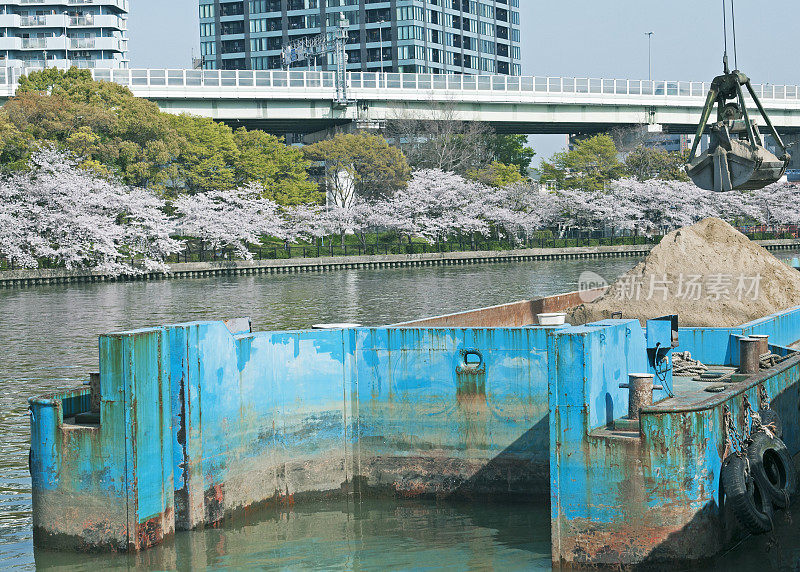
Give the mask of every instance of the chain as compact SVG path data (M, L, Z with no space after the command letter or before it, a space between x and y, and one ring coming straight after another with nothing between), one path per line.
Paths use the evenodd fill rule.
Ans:
M746 442L750 440L750 436L752 432L753 426L753 409L750 405L750 401L745 394L742 398L742 409L744 409L745 418L744 427L744 441Z
M754 431L758 431L761 427L761 421L760 416L752 407L747 396L743 395L743 408L745 416L744 430L741 432L737 429L730 410L727 404L724 405L724 422L726 433L726 448L730 451L734 452L737 456L743 456L747 445L751 440L751 436Z
M744 453L744 444L743 439L737 430L735 425L729 408L726 403L723 410L724 412L724 421L726 433L726 448L738 456L742 457Z
M765 386L763 383L758 385L759 400L759 404L760 409L769 410L770 408L770 402L768 394Z

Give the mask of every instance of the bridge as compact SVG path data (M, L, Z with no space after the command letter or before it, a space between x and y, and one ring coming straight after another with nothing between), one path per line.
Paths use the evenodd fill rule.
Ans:
M112 81L130 88L134 95L154 101L163 111L206 116L232 125L263 129L275 133L313 133L346 125L379 126L388 120L419 119L455 119L488 123L501 133L540 134L544 133L589 134L626 126L659 125L669 133L694 133L710 84L701 82L577 78L445 75L349 72L347 79L349 104L336 103L335 73L308 71L243 71L138 69L128 70L93 69L92 74L96 80ZM800 87L779 85L754 85L777 129L784 134L800 134ZM14 94L19 77L28 70L0 68L0 103Z

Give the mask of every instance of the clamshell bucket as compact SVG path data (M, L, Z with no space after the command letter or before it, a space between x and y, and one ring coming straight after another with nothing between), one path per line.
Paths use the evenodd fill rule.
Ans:
M693 161L686 166L686 171L694 183L702 189L723 192L734 190L752 190L762 188L779 180L784 175L787 164L761 145L754 150L748 145L739 141L731 141L731 149L726 149L718 145L713 152L704 152Z
M738 71L730 72L716 78L712 84L688 162L685 167L687 173L694 183L702 189L720 192L760 189L779 180L784 174L791 158L753 89L747 76ZM781 157L777 156L765 148L755 122L750 120L745 103L742 85L746 87L781 151ZM710 145L707 151L696 156L698 144L707 129L710 136ZM718 106L718 122L706 125L716 102Z

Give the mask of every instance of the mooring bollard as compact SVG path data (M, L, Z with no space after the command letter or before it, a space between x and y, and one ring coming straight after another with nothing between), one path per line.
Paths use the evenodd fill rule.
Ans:
M653 404L653 391L663 389L662 386L653 384L654 375L645 373L629 373L629 382L620 384L619 388L629 388L629 408L628 419L639 419L640 410L644 407L649 406Z
M740 348L740 367L739 372L743 374L750 374L757 373L760 368L760 359L761 341L755 338L746 337L739 340Z
M759 356L770 353L769 346L769 335L750 335L749 338L755 339L759 341Z

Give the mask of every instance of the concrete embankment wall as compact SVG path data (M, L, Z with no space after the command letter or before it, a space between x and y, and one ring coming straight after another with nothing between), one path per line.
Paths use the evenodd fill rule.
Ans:
M114 281L156 280L226 276L237 276L282 273L319 272L338 270L467 265L491 263L610 258L623 257L641 257L647 255L654 245L623 245L611 246L555 248L541 248L503 251L464 252L419 254L408 255L352 256L284 259L280 260L200 262L171 264L169 272L148 273L132 276L110 276L101 272L85 270L42 269L32 270L9 270L0 272L0 287L26 287L49 284L84 283ZM800 239L756 241L771 251L800 249Z
M623 246L534 249L503 251L488 251L368 256L347 256L269 260L198 262L172 264L168 273L157 272L131 276L110 276L101 272L82 270L45 269L4 271L0 272L0 287L22 287L51 284L116 281L156 280L226 276L239 276L284 273L319 272L339 270L471 265L488 263L623 257L638 257L646 255L653 245Z

